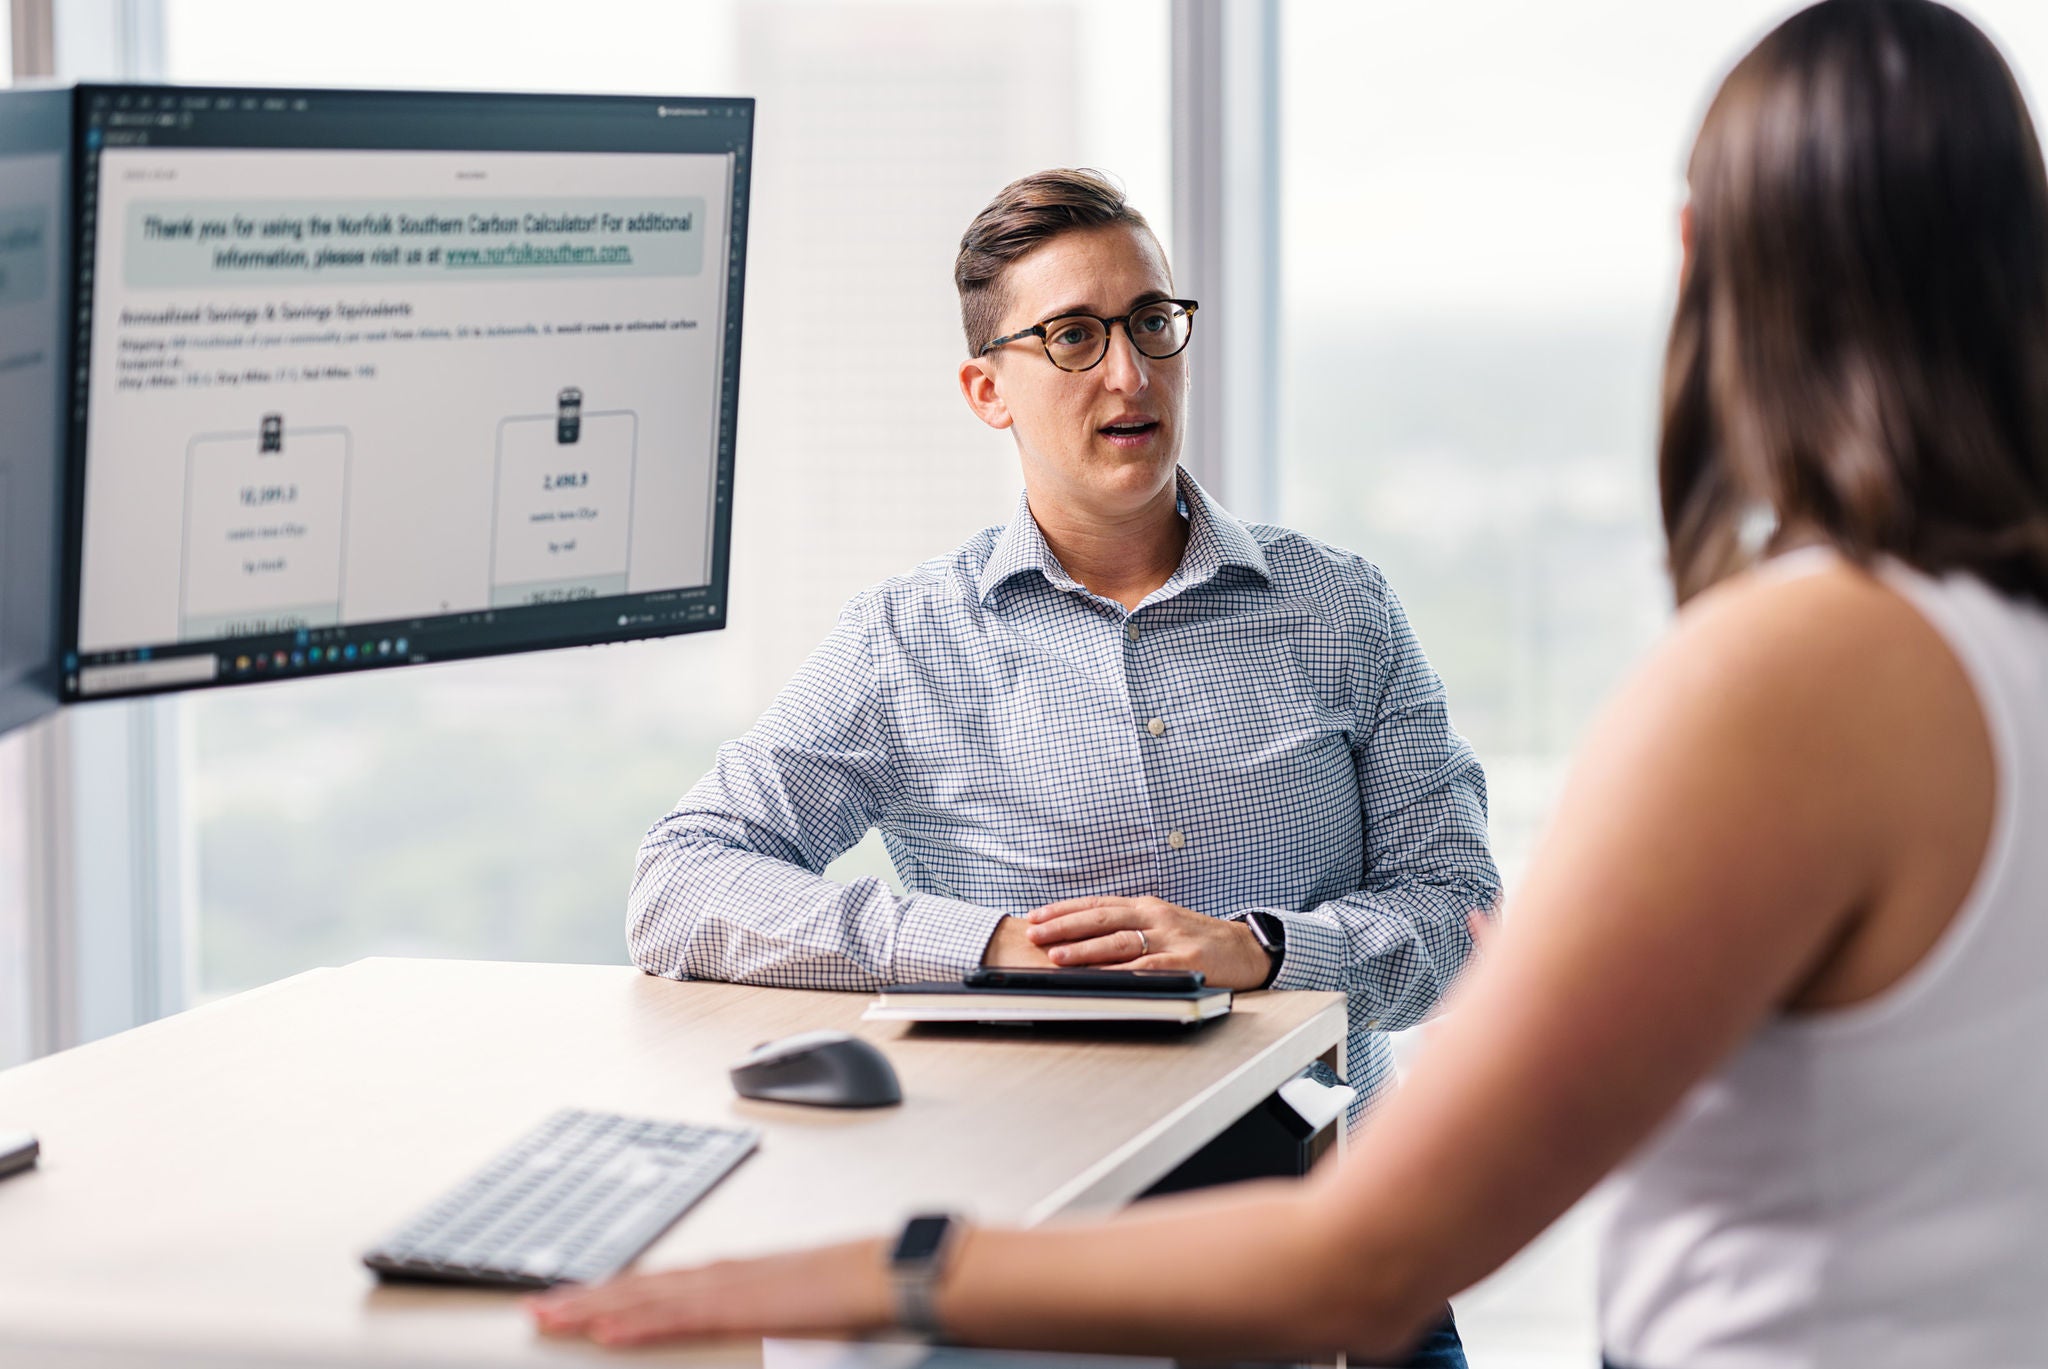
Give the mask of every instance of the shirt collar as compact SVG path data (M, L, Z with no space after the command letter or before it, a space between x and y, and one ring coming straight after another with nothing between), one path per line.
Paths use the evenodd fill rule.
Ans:
M1189 522L1189 536L1181 564L1153 599L1163 599L1206 582L1225 566L1243 567L1269 583L1272 575L1263 551L1247 528L1208 496L1197 481L1183 468L1176 471L1180 505ZM1038 570L1052 587L1066 592L1083 589L1058 562L1031 513L1027 493L1020 493L1013 517L1003 531L977 579L977 596L984 606L999 586L1023 572Z

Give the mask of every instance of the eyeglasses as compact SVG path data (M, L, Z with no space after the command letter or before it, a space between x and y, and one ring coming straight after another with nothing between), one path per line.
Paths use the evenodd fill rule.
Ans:
M1039 338L1049 361L1062 371L1083 372L1092 369L1107 356L1111 326L1122 324L1134 350L1155 361L1169 358L1182 352L1191 340L1192 318L1199 306L1192 300L1157 300L1141 306L1121 317L1106 318L1084 313L1062 315L985 344L977 355L984 355L996 348L1031 337Z

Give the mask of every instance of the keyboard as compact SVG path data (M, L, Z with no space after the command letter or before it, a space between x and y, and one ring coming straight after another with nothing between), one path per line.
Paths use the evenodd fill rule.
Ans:
M364 1262L383 1279L436 1281L531 1289L563 1282L595 1283L622 1269L750 1153L760 1138L755 1130L714 1128L571 1109L558 1112L363 1256Z

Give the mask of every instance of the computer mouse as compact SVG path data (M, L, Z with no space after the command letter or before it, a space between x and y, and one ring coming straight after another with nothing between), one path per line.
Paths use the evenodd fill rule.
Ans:
M843 1031L815 1031L762 1044L732 1066L730 1073L734 1089L744 1098L839 1107L877 1107L901 1103L902 1095L897 1076L884 1054L870 1043Z

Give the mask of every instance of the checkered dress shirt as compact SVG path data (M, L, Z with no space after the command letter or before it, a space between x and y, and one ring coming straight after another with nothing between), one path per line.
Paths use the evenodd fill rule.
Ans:
M1414 1024L1431 1010L1470 951L1467 913L1494 905L1500 884L1487 844L1484 775L1469 745L1450 727L1443 690L1381 573L1367 561L1286 529L1238 523L1183 472L1179 483L1190 534L1180 568L1133 611L1090 593L1057 563L1022 497L1010 524L861 594L749 734L720 748L714 769L643 840L627 923L634 962L655 975L856 991L896 982L957 979L976 966L1001 917L1081 895L1151 895L1216 917L1266 910L1286 923L1286 954L1273 988L1346 991L1349 1010L1348 1074L1366 1103L1392 1071L1383 1032ZM880 827L906 893L871 878L836 884L819 873L873 827Z

